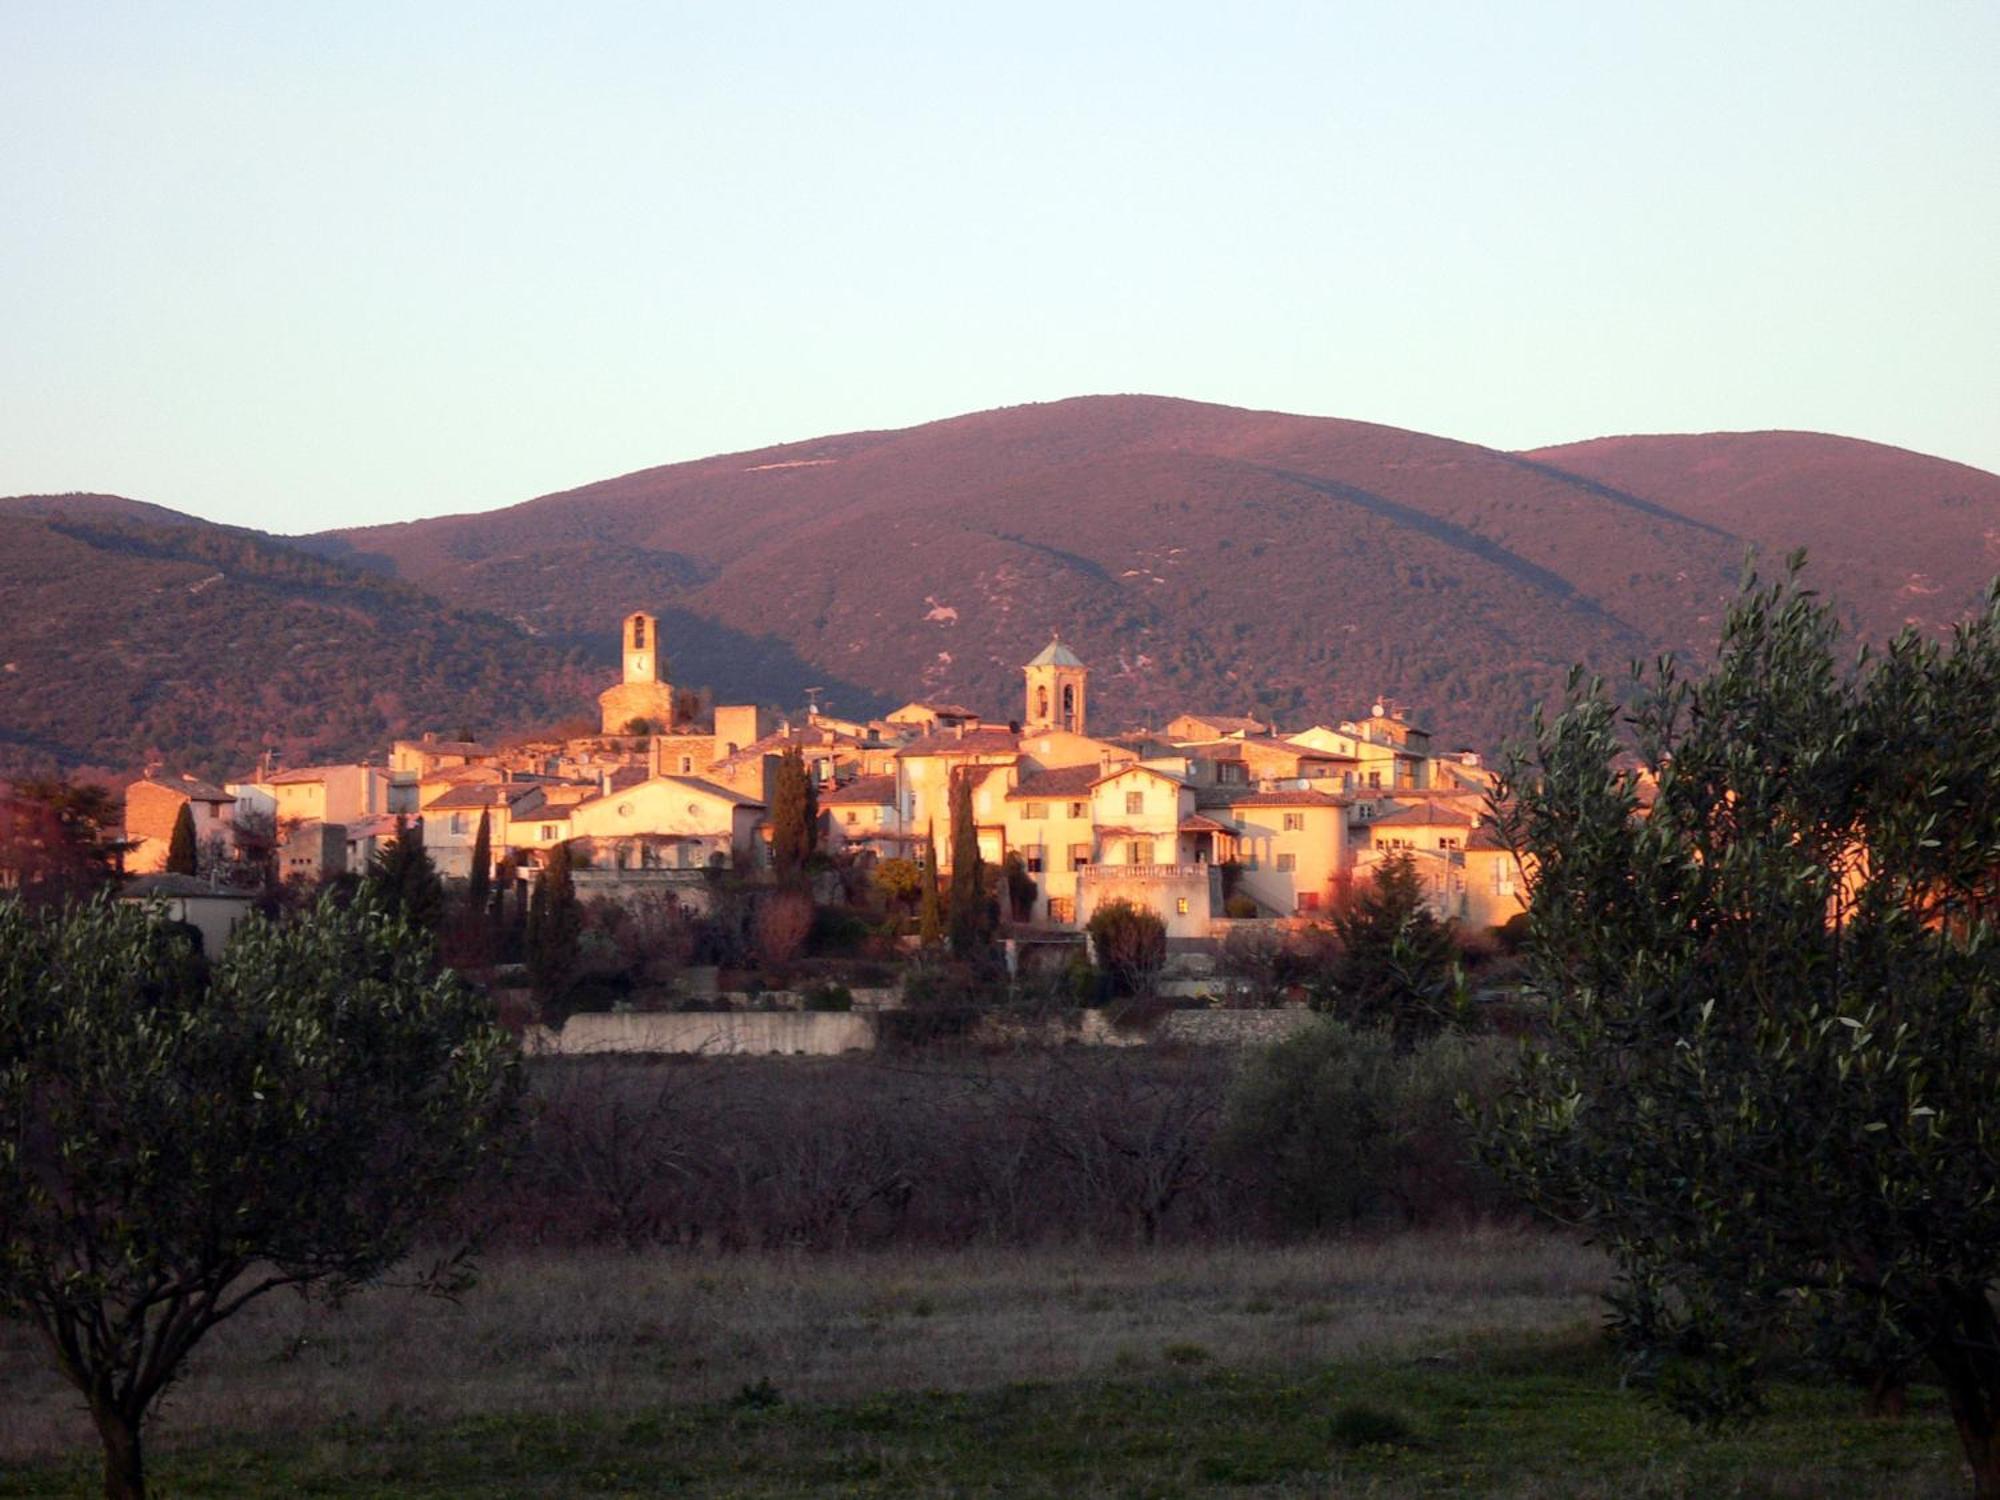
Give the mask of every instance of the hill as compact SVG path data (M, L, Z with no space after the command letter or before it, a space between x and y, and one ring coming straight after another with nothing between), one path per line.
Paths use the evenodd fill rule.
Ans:
M1522 457L1638 495L1777 551L1806 545L1812 556L1812 576L1848 606L1862 630L1879 638L1907 624L1923 628L1946 627L1975 602L2000 567L2000 477L1963 465L1897 448L1824 434L1776 431L1607 438L1537 450Z
M124 776L153 758L211 777L243 774L268 744L290 764L380 751L387 737L421 728L467 728L481 733L573 713L597 680L557 649L530 640L504 622L451 608L417 589L262 538L116 497L64 497L0 500L0 754L0 774L42 773L57 769Z
M828 685L832 705L854 711L922 691L1006 713L1017 700L1018 667L1056 627L1095 668L1093 712L1102 725L1155 719L1182 707L1271 710L1293 720L1351 713L1380 693L1411 702L1446 738L1493 746L1577 659L1616 672L1632 655L1704 648L1750 546L1813 548L1815 577L1879 632L1911 613L1909 588L1924 588L1922 621L1936 624L1973 603L2000 519L2000 478L1895 449L1804 434L1618 440L1518 455L1383 426L1135 396L1087 398L962 416L901 431L847 434L637 472L489 513L327 534L301 543L383 571L611 663L615 618L642 605L662 612L678 679L791 703L806 684ZM1714 456L1727 455L1736 487L1718 479Z

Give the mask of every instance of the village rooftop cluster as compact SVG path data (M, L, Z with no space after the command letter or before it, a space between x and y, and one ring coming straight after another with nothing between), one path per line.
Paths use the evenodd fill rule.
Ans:
M780 721L760 706L719 706L705 714L667 681L656 617L637 611L623 620L623 679L599 695L600 733L500 747L431 735L395 742L386 761L270 770L220 787L160 768L126 788L127 872L163 871L176 819L187 808L208 868L275 853L280 877L312 881L363 869L403 822L421 823L422 841L443 877L468 878L483 820L493 865L525 883L564 844L584 888L610 897L693 885L718 866L752 873L769 865L769 813L782 756L797 751L817 787L822 850L881 858L934 856L949 875L949 794L955 778L969 775L982 859L997 867L1013 854L1037 887L1028 927L1074 932L1107 900L1124 899L1160 914L1171 938L1214 938L1238 921L1301 918L1329 909L1386 857L1409 856L1436 913L1476 929L1501 925L1524 908L1519 867L1488 821L1493 776L1472 753L1432 754L1429 736L1392 703L1378 701L1363 718L1288 732L1252 716L1183 712L1158 730L1093 737L1087 725L1091 669L1057 637L1025 664L1020 717L997 724L958 704L917 701L865 722L810 710L801 722ZM203 885L161 875L155 895L195 898Z

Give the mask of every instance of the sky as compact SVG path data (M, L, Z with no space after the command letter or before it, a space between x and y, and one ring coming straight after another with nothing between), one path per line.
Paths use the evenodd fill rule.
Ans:
M1333 3L677 4L139 3L3 0L0 37L0 494L100 490L284 533L488 509L651 465L1081 393L1138 392L1381 422L1510 449L1622 433L1787 427L1844 433L2000 469L2000 4Z

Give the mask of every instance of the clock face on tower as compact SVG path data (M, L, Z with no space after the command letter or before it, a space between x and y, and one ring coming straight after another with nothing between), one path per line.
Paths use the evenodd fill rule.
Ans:
M633 656L633 668L635 675L644 676L648 670L648 659L645 654L641 653Z

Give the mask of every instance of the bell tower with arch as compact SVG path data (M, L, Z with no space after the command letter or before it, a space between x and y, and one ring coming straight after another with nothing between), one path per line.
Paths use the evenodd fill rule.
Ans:
M1024 731L1061 730L1084 734L1088 668L1053 632L1049 644L1023 668L1025 679Z
M658 683L661 679L661 666L658 650L658 622L656 617L642 612L636 612L626 618L624 625L624 683Z
M599 695L603 733L611 736L634 732L634 726L643 722L653 734L671 731L674 726L674 693L665 677L666 665L662 651L657 617L644 612L633 612L621 622L623 680Z

